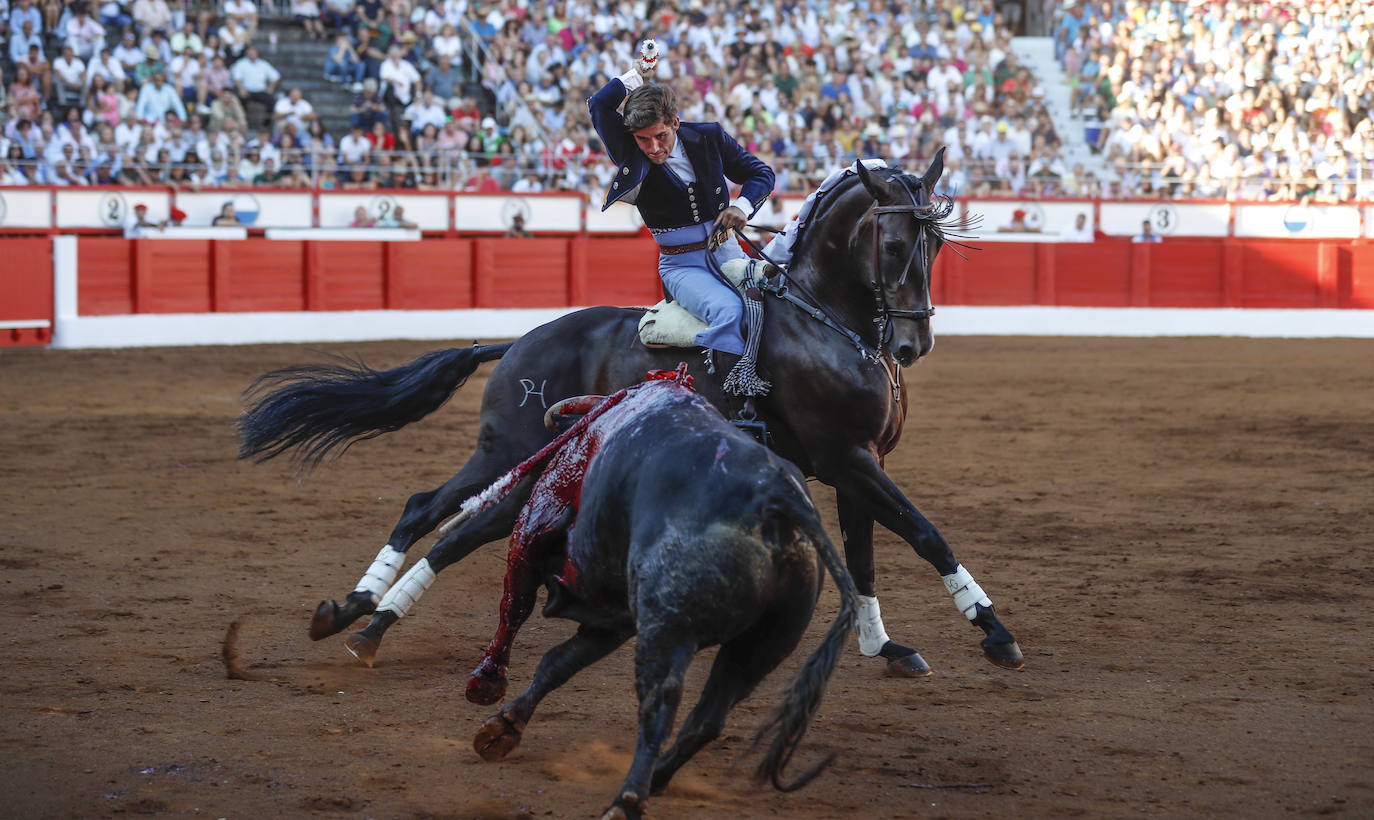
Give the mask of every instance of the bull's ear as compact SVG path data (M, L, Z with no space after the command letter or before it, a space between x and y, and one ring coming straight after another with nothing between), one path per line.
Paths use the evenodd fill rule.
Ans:
M928 197L933 194L934 189L938 183L943 173L944 167L944 156L946 148L942 146L937 152L931 164L921 179L922 185L925 190Z
M861 182L874 198L881 203L889 203L895 201L889 182L871 173L862 160L856 160L855 166Z

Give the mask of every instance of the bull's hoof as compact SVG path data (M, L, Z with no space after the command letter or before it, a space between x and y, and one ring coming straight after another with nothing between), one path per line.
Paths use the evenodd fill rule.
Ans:
M507 688L507 678L498 672L491 670L485 670L480 667L470 676L464 693L469 702L480 705L491 705L500 701L503 697Z
M381 641L360 631L349 636L345 641L345 647L350 653L368 668L372 668L375 663L375 658Z
M1009 643L991 643L985 640L981 643L985 658L998 667L1009 669L1021 669L1024 665L1024 658L1017 642L1013 641Z
M473 747L478 756L489 762L498 762L510 754L520 743L525 723L512 721L502 714L497 714L486 721L482 728L474 736Z
M638 795L629 791L622 793L612 805L602 816L602 820L641 820L646 807Z
M916 650L888 640L879 651L878 656L888 661L884 674L889 677L918 678L932 675L933 671Z

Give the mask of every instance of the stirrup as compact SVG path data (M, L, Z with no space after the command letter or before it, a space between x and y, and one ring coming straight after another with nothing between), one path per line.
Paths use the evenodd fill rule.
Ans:
M766 447L771 447L766 423L759 418L756 405L753 397L746 397L742 407L737 413L735 418L730 420L730 423L750 435Z

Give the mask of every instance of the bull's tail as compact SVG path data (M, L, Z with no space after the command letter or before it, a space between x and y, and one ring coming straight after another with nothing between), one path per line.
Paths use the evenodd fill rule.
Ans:
M293 366L264 374L245 393L247 408L237 424L240 436L239 457L265 461L294 449L294 457L308 470L337 448L347 449L352 443L391 432L420 419L439 408L482 363L500 359L514 343L432 351L404 365L385 371L376 371L355 360L339 357L333 364Z
M832 761L833 755L817 764L790 783L781 782L782 773L799 745L818 706L848 638L854 632L857 619L858 594L853 581L834 545L818 525L814 545L825 567L836 583L841 599L840 611L828 630L822 642L802 666L783 700L760 728L755 736L754 745L760 744L769 733L777 733L754 774L759 781L770 781L779 791L793 791L806 785Z

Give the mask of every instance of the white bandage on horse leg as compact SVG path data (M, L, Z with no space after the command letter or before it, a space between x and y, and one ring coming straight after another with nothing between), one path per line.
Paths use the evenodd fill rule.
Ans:
M432 584L436 577L426 558L423 558L414 566L387 592L378 605L378 611L392 611L399 617L405 617L416 602Z
M374 605L388 591L404 563L404 553L397 551L389 544L383 547L355 588L355 592L369 592Z
M878 601L877 597L858 595L859 609L857 623L860 653L867 657L872 657L878 655L882 648L889 640L881 619Z
M992 603L972 576L962 565L958 565L955 572L949 575L942 576L942 580L948 592L953 596L955 605L969 620L973 620L977 615L976 605L980 604L988 608L992 607Z

